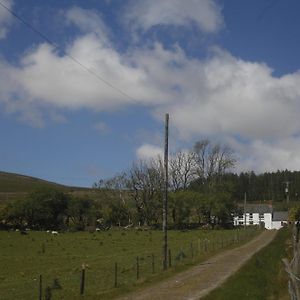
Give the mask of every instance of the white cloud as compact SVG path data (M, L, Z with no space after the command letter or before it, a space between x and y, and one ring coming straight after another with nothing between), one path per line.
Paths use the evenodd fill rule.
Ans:
M10 25L11 25L13 21L13 17L9 12L8 10L1 6L0 7L0 39L4 39L7 35L8 29ZM12 9L13 3L13 1L11 0L2 0L2 4L8 8L8 9Z
M3 61L0 71L1 99L7 109L12 106L16 112L32 107L39 108L48 107L74 109L87 108L100 111L111 111L127 105L148 105L162 121L162 112L169 112L171 117L171 126L177 130L182 139L190 139L194 136L213 135L243 136L248 139L277 139L299 133L298 118L300 111L300 73L295 73L276 78L269 67L261 63L245 61L234 57L227 52L219 50L213 53L211 58L203 60L188 58L178 46L171 50L164 49L162 45L157 43L152 49L137 49L122 55L112 48L104 45L94 34L87 34L78 38L68 47L67 52L98 74L135 99L125 97L90 74L65 56L61 56L49 45L43 44L25 54L21 62L21 67L13 67Z
M238 154L238 165L237 171L247 171L254 170L257 172L262 172L282 170L288 169L291 170L300 170L300 137L288 137L283 139L277 140L273 142L269 142L261 140L254 140L247 144L240 143L235 140L231 145Z
M163 149L157 146L149 144L144 144L139 147L136 152L136 155L138 159L146 160L154 158L157 158L158 156L163 157Z
M182 101L167 106L167 110L171 114L173 123L183 138L189 138L194 135L220 135L242 136L249 139L275 139L299 133L298 119L300 108L299 98L300 94L300 72L277 78L273 77L271 70L265 65L260 63L244 61L236 58L225 52L218 52L214 57L205 61L185 61L180 85L184 95Z
M241 158L240 164L249 169L291 168L300 166L298 153L300 149L299 135L300 95L300 72L291 73L278 78L274 76L271 69L263 63L246 61L235 57L223 50L215 49L207 59L189 58L178 45L167 51L160 43L156 43L150 48L129 49L127 53L121 53L114 49L107 36L107 32L101 20L94 11L88 11L73 7L67 14L68 21L82 29L83 33L68 45L66 52L109 82L131 96L129 98L121 94L90 74L77 64L48 45L42 43L24 54L20 64L10 65L0 57L0 105L6 112L16 114L21 119L37 127L43 127L45 115L54 121L65 121L59 113L60 108L71 110L85 108L95 111L109 111L132 105L138 105L148 107L157 119L163 120L164 112L170 112L170 129L177 134L175 138L188 141L199 139L204 136L217 139L230 140L233 147L239 154ZM139 158L151 157L163 153L160 148L149 144L145 144L136 151ZM107 129L105 123L99 123L97 127L102 132ZM237 137L241 137L248 142L241 143Z
M141 29L145 31L149 30L152 26L163 25L188 26L195 23L203 32L212 33L219 30L223 23L223 19L221 13L221 8L212 0L184 0L186 1L178 0L145 0L143 1L133 0L128 6L123 15L126 21L135 29Z
M80 28L82 32L87 33L93 33L97 35L102 41L102 42L109 43L107 37L110 31L105 24L97 11L85 9L75 6L65 12L65 20L67 24L71 25L75 25Z

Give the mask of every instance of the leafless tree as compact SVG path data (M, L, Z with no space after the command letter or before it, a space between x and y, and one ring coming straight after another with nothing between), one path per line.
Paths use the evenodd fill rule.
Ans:
M196 156L194 152L190 151L180 151L170 156L169 165L169 170L170 186L173 191L183 190L187 189L190 182L196 179L197 171L197 165Z
M210 183L216 180L219 180L223 174L233 168L236 162L236 161L233 155L233 152L227 145L213 144L208 140L203 140L195 143L194 150L197 166L197 174L199 179Z
M129 188L131 192L136 205L137 213L138 211L139 222L142 224L148 225L153 222L157 222L160 216L160 210L157 208L161 206L162 191L163 183L163 167L161 159L155 159L151 160L141 160L133 165L129 173Z

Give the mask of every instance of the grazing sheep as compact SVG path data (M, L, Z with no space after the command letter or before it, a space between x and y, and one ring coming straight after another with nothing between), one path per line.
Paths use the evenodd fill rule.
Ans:
M97 227L96 230L96 232L100 232L101 231L100 228Z
M52 231L52 233L51 231L52 235L56 235L60 234L56 231Z

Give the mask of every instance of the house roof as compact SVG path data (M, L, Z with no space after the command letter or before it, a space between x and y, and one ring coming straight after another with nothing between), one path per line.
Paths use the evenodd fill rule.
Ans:
M246 204L246 205L245 209L246 213L272 213L273 211L272 205L264 204ZM243 205L239 205L241 206L239 207L242 212L244 212L244 207Z
M288 219L288 212L286 211L275 211L273 214L273 221L287 221Z

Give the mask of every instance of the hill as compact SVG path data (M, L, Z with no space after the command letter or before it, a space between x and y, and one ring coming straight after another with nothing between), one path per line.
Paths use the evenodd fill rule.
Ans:
M68 193L73 193L80 194L88 192L88 193L92 190L88 188L73 187L60 184L33 177L19 174L11 173L0 171L0 202L7 202L11 200L24 198L27 194L37 190L44 189L54 188Z

